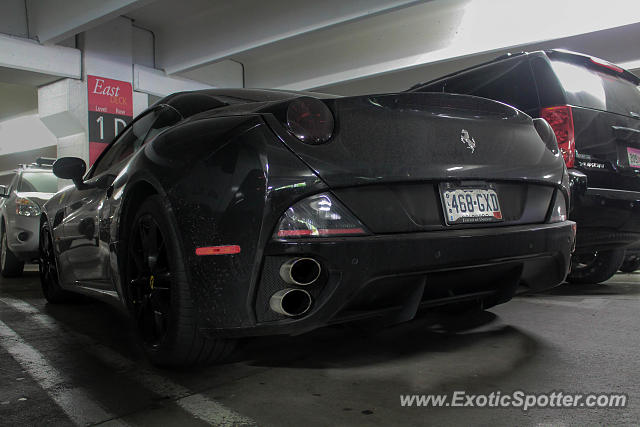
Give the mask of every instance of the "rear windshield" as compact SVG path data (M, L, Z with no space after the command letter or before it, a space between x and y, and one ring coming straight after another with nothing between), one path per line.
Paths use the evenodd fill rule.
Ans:
M551 63L554 70L565 90L568 104L612 112L629 116L631 112L640 114L640 87L627 80L605 72L601 72L579 65L552 59Z
M18 192L32 192L55 193L58 189L58 184L57 179L53 173L47 172L27 172L23 173L17 189Z
M511 60L495 62L454 76L415 90L422 92L443 92L472 95L500 101L513 106L530 114L537 112L539 105L532 73L526 58L520 58Z

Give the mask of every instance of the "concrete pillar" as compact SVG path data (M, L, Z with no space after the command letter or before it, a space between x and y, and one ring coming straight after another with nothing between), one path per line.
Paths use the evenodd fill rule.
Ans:
M132 72L133 56L132 25L129 19L119 17L100 26L89 30L81 34L79 38L79 47L83 52L83 81L87 75L94 75L117 80L132 82Z
M149 34L133 27L130 19L119 17L79 34L77 38L77 47L82 53L82 72L81 80L68 78L38 88L38 112L40 119L54 135L57 141L58 157L67 156L81 157L89 164L90 157L89 138L89 123L87 83L87 75L131 83L134 90L132 100L132 109L134 118L148 107L152 95L151 103L159 97L176 91L202 89L210 86L185 78L177 78L165 75L164 71L153 68L153 44L148 41Z
M72 79L66 79L38 88L38 112L40 119L53 134L57 140L58 150L58 157L73 156L82 158L88 163L89 155L87 133L87 99L86 82Z
M149 94L135 91L133 93L133 112L134 118L143 111L148 108L150 104L149 99Z
M82 157L89 165L88 112L87 76L90 75L132 83L133 71L133 28L130 20L120 17L80 34L78 38L78 47L83 53L83 65L82 80L66 79L38 88L38 112L41 120L58 139L58 157L69 156ZM134 117L148 107L148 94L134 93L133 102Z

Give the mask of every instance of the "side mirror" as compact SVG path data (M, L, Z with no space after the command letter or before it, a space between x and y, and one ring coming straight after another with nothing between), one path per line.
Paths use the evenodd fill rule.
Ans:
M86 186L83 181L84 174L86 173L86 163L82 159L75 157L63 157L56 160L53 165L52 170L55 176L62 179L71 179L78 189L84 189Z
M4 185L0 185L0 197L8 198L9 196L8 187Z

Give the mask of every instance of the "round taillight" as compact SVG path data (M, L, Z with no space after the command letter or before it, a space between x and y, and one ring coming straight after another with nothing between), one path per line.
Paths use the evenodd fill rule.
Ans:
M320 144L326 142L331 138L334 128L334 119L332 114L328 107L321 101L317 99L308 97L303 97L293 101L288 105L286 115L286 123L290 132L300 140L306 143L313 144Z

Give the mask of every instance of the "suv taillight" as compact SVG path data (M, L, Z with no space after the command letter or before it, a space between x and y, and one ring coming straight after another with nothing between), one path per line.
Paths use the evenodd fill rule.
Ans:
M570 106L564 105L545 108L541 109L541 117L545 119L550 125L554 131L558 145L568 168L574 167L575 159L575 140L573 119L572 114L572 110Z
M590 57L590 61L594 64L598 66L603 67L607 69L615 72L619 74L624 73L624 69L621 68L607 61L594 57Z

